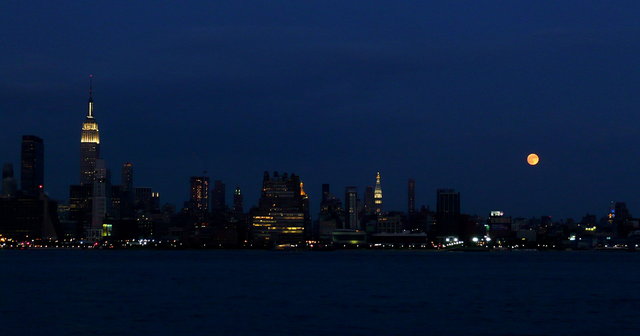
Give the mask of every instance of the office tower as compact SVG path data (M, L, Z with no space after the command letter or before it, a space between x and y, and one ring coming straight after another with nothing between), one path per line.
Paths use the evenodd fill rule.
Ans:
M282 176L275 172L272 177L265 171L263 178L263 187L258 206L252 213L252 220L251 231L254 243L258 245L285 244L296 244L304 241L306 233L310 233L310 221L308 203L308 197L303 188L303 184L298 176L294 174L289 175L285 172Z
M330 240L333 232L338 229L342 229L345 227L343 215L344 213L342 206L342 202L330 192L330 188L329 184L322 184L322 200L320 203L320 211L318 216L317 225L314 229L314 236L322 240L326 241Z
M133 187L134 183L133 181L134 177L133 164L129 162L127 162L123 164L121 172L121 180L122 190L125 191L133 191Z
M374 189L372 186L368 186L365 188L364 199L364 214L366 215L370 215L374 213Z
M242 195L240 187L236 187L234 192L233 201L233 209L234 215L238 218L242 216L244 212L243 205L243 195Z
M136 203L136 196L134 186L134 168L132 163L127 162L122 165L121 172L121 186L114 186L114 193L117 189L120 192L118 193L120 200L120 217L129 218L134 216L134 211Z
M408 182L408 215L410 216L414 214L415 212L415 180L413 179L409 179Z
M345 217L345 229L359 229L358 214L358 209L357 205L358 203L357 192L357 188L354 186L350 186L345 188L345 211L344 209Z
M111 207L110 193L111 187L109 181L109 176L104 159L97 159L94 177L92 199L92 216L91 225L87 233L88 233L87 238L94 240L99 240L102 236L102 226L107 215Z
M374 190L374 210L375 214L379 215L382 214L383 199L382 192L381 181L381 177L380 172L377 172L376 178L376 182Z
M226 191L226 187L224 183L220 180L215 180L211 195L212 211L217 212L225 210L226 206L226 196L225 198Z
M93 182L95 178L96 164L96 160L100 158L100 142L98 124L94 116L94 105L92 91L92 76L90 76L90 82L88 106L88 113L82 127L80 150L80 181L81 185L94 183Z
M0 234L5 238L10 238L20 240L31 240L36 238L53 239L57 238L54 227L58 226L57 204L49 199L43 192L36 197L30 196L19 196L12 198L0 198Z
M37 196L44 187L44 147L43 140L36 136L26 135L22 137L21 160L21 191L27 196Z
M208 225L209 199L209 177L203 176L195 176L190 178L190 189L189 212L192 217L196 220L196 228L205 227Z
M7 198L15 197L17 192L17 184L14 175L13 165L10 163L5 163L3 167L2 178L2 192L1 196Z
M460 203L460 193L452 189L437 189L437 199L436 214L438 230L438 234L443 235L459 235Z
M154 194L151 187L134 187L134 194L135 206L136 210L144 211L144 212L148 213L155 209L154 206Z

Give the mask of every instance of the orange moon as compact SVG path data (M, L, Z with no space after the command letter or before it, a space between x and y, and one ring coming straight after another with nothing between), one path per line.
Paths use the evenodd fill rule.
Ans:
M527 163L532 166L534 166L538 164L540 160L538 155L534 153L527 155Z

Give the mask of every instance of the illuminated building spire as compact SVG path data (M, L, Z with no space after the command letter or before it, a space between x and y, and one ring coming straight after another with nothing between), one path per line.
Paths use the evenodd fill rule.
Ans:
M89 75L89 92L88 109L88 113L87 117L89 118L93 118L93 99L92 84L93 74Z
M95 179L96 167L96 160L100 158L100 140L98 123L94 116L93 94L92 83L93 75L89 75L89 94L87 115L82 125L81 139L80 180L82 185L93 183Z
M380 172L377 172L376 178L376 182L374 190L374 205L375 213L377 214L381 214L382 212L383 197L382 193L381 180L381 176Z

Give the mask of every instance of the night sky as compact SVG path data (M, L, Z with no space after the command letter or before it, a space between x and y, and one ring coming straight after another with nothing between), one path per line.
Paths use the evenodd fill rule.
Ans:
M118 184L122 162L134 162L137 186L150 186L161 193L161 200L179 205L188 198L188 178L207 170L211 179L223 179L229 196L237 184L245 191L246 207L256 203L264 170L294 172L302 177L316 213L322 183L331 183L332 191L343 199L345 185L357 185L360 192L373 183L377 169L382 173L386 210L406 210L406 182L412 176L417 182L417 203L435 207L435 188L450 187L461 191L462 212L483 215L494 209L513 216L580 217L588 212L604 215L611 201L626 201L633 215L640 215L640 147L637 140L640 121L640 2L636 1L239 1L90 1L1 1L0 9L0 162L13 162L19 172L20 136L35 134L45 139L47 191L56 199L67 200L69 184L78 184L80 127L86 113L88 74L94 74L95 114L100 125L102 153ZM541 155L540 166L527 167L525 159L531 151Z

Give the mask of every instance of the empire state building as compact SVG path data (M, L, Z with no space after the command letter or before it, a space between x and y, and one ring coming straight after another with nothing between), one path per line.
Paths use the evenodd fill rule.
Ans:
M88 105L88 113L82 127L80 150L80 181L81 185L84 185L93 183L95 179L96 165L96 161L100 156L100 142L98 124L94 116L94 106L92 90L92 74L90 77L90 83Z

